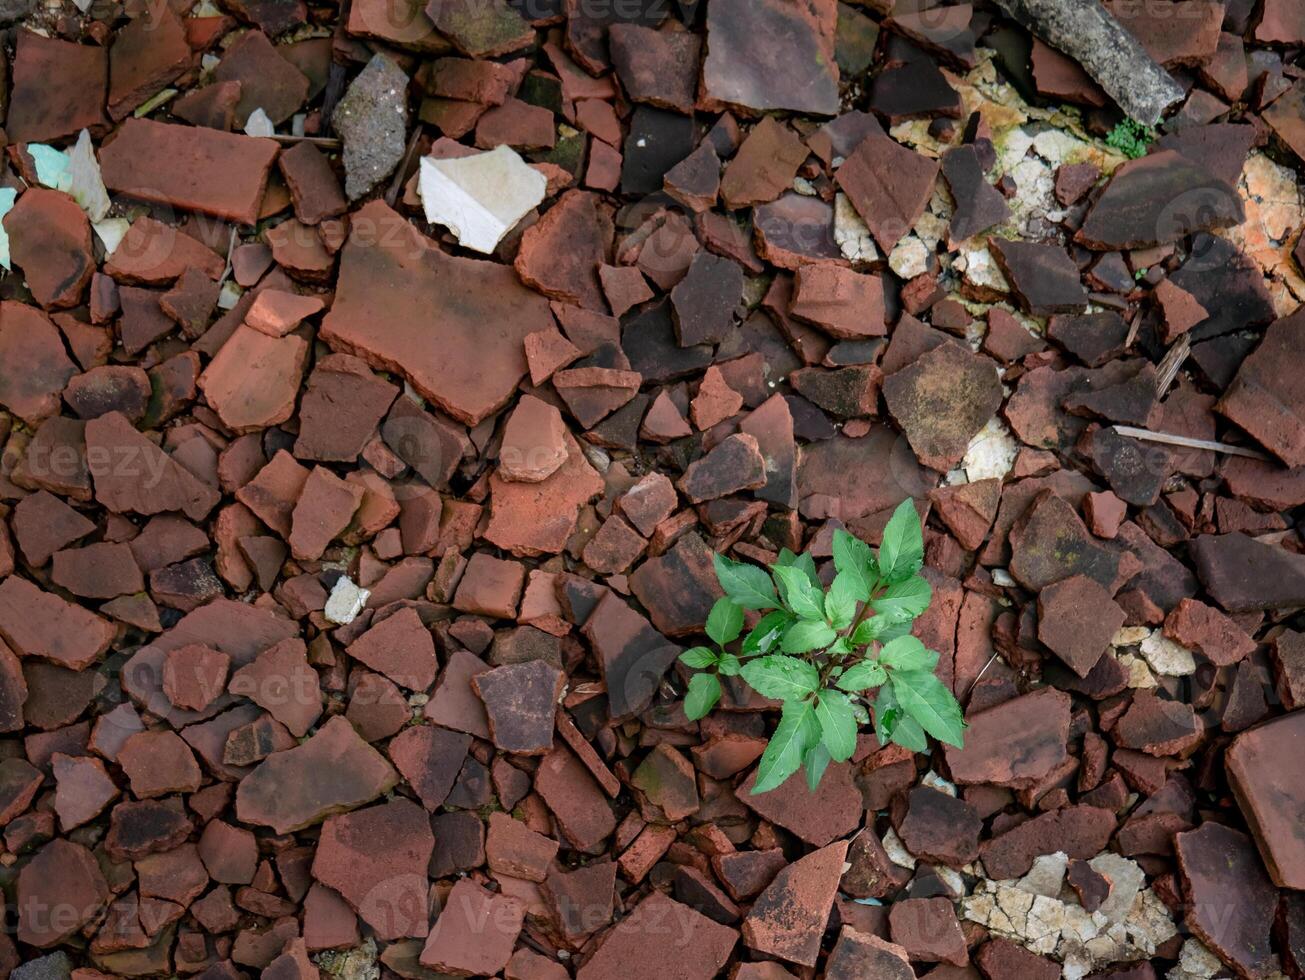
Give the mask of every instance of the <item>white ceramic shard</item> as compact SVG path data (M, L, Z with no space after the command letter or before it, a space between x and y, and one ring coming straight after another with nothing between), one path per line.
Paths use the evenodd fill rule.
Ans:
M492 150L465 157L444 159L425 157L420 162L419 189L427 221L448 227L464 247L486 254L491 253L506 233L545 198L547 179L530 166L510 147L501 145Z
M362 610L370 596L370 591L359 587L346 576L341 576L335 583L324 609L325 619L336 624L346 625L352 622Z

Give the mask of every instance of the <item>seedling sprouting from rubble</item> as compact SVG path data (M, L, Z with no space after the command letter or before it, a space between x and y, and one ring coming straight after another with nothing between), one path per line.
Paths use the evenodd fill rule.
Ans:
M813 791L830 761L847 761L855 750L858 727L873 722L881 745L892 741L913 751L926 751L928 735L959 748L966 727L958 701L934 673L939 655L909 633L913 622L931 603L931 586L918 574L923 562L922 527L909 498L898 507L885 529L878 553L843 529L836 530L833 537L834 580L826 591L811 555L782 550L770 572L716 554L714 567L725 594L710 611L705 631L717 647L695 646L679 658L696 672L690 680L684 708L690 720L704 717L721 698L721 677L741 676L758 694L782 701L781 719L759 763L753 794L774 789L803 766ZM742 640L745 609L766 613Z

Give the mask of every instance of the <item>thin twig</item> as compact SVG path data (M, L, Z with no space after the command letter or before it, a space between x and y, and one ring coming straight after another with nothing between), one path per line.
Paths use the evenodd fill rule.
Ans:
M1144 441L1160 443L1186 448L1204 450L1271 462L1272 457L1255 449L1208 440L1167 433L1156 432L1146 429L1116 424L1113 429L1120 435Z
M270 138L282 143L308 143L330 149L339 149L342 145L340 138L273 134Z
M238 226L234 225L230 229L229 241L223 273L218 282L219 287L223 286L233 271L233 254L237 239Z
M987 662L967 688L964 696L967 703L975 688L986 672L999 656L999 652L994 652Z
M1169 349L1160 363L1158 370L1156 389L1158 399L1163 399L1178 371L1190 353L1191 343L1188 335L1183 334Z

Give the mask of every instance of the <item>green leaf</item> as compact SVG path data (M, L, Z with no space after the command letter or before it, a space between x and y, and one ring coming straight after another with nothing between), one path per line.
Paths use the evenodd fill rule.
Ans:
M741 668L741 673L745 681L762 696L787 702L799 700L814 692L819 685L819 673L813 665L797 658L776 654L748 660Z
M717 553L714 557L714 566L720 585L727 595L745 609L772 609L778 605L772 582L766 572L756 566L734 561Z
M857 647L866 645L878 638L885 623L883 617L871 616L860 622L851 635L851 643Z
M803 571L814 586L818 588L823 588L819 577L814 559L809 553L795 554L787 548L782 548L775 562L775 566L793 567Z
M816 649L822 649L830 645L837 637L837 632L823 621L801 620L789 628L782 637L781 648L785 653L803 653Z
M914 671L894 671L890 675L892 689L903 711L936 739L957 747L963 746L963 732L966 726L959 704L944 684L930 670Z
M736 602L727 596L717 599L708 616L705 629L708 636L714 641L722 646L735 640L741 633L744 621L743 608Z
M719 700L721 696L721 687L718 677L713 673L701 672L691 676L684 704L685 715L691 720L697 720L707 715Z
M819 783L830 761L829 752L823 742L819 742L808 749L803 761L808 788L811 793L816 792Z
M813 584L802 569L792 566L776 566L773 571L776 582L780 584L780 594L786 606L803 619L824 621L823 591Z
M927 580L918 576L912 576L901 582L890 585L882 594L873 600L872 605L877 614L884 617L890 622L900 622L913 619L923 613L930 603L932 596L932 589Z
M919 639L913 636L907 635L886 642L879 654L879 661L884 667L902 671L933 671L937 665L938 654L927 649Z
M726 676L735 676L739 674L741 669L741 662L739 658L733 654L727 653L722 653L718 661L717 666L719 674Z
M840 691L824 690L819 695L815 709L822 733L822 741L834 761L846 761L855 752L856 742L856 724L848 697Z
M690 667L697 669L703 669L713 666L717 661L717 654L709 648L702 646L698 646L685 651L678 657L680 661Z
M887 680L887 673L879 663L873 660L865 659L852 666L840 676L837 682L837 686L844 691L857 692L880 686Z
M848 637L839 635L829 647L826 652L832 655L842 656L851 653L854 649L850 640Z
M924 731L913 718L905 715L899 717L891 735L891 741L904 747L913 752L926 752L928 748L927 738Z
M923 544L921 523L912 499L907 497L897 508L885 527L878 557L879 573L890 582L901 582L915 573L923 565Z
M756 783L751 791L753 795L768 791L780 785L799 768L809 748L819 743L821 730L813 708L809 703L795 700L786 702L783 707L781 719L758 765Z
M856 614L858 603L858 581L854 575L839 571L825 597L825 613L832 626L839 631L850 625Z
M891 740L891 735L903 713L891 685L886 684L881 686L873 706L875 730L876 737L881 746L886 746Z
M881 642L885 643L902 636L909 635L913 624L911 619L903 619L895 622L883 617L876 617L884 619L884 624L880 630L878 638Z
M791 614L784 610L777 609L766 614L748 634L743 641L741 652L743 656L768 653L777 645L782 634L795 619Z
M868 600L878 577L878 569L870 546L841 528L836 528L833 535L833 554L835 567L839 574L849 576L852 580L855 598L861 603Z

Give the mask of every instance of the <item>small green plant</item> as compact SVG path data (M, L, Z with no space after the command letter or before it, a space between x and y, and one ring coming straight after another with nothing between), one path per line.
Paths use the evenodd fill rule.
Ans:
M1111 131L1106 138L1105 143L1131 159L1135 159L1145 155L1149 146L1156 137L1154 130L1141 124L1125 116Z
M684 652L679 659L697 672L690 679L684 707L690 720L705 717L721 698L721 677L741 676L757 693L782 702L781 719L760 760L753 794L771 791L804 766L808 784L814 791L830 761L845 761L854 753L858 728L873 721L881 745L891 741L917 752L927 750L926 734L959 748L966 727L958 701L934 673L939 655L909 633L914 619L926 610L932 598L930 584L918 574L923 562L922 528L911 499L898 506L885 529L879 552L845 531L836 529L833 539L835 577L826 591L811 555L782 550L769 574L761 568L715 555L715 571L725 595L714 604L704 629L716 647L698 646ZM745 609L765 612L732 653L730 649L743 633Z

